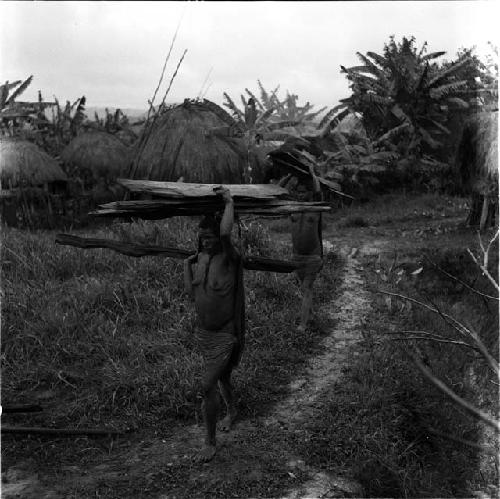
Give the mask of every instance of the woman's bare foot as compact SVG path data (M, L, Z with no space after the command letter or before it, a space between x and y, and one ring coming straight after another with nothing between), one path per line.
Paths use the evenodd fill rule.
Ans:
M216 452L216 446L214 445L206 445L205 447L194 456L194 461L199 462L207 462L211 460L215 456Z
M225 432L229 431L232 427L237 416L237 412L233 412L235 413L227 414L218 424L218 429Z

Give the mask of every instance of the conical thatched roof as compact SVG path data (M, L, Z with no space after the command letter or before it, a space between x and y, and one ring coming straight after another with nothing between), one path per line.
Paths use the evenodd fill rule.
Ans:
M158 117L147 139L134 167L129 173L128 178L161 181L176 181L182 176L185 182L204 183L243 183L248 156L246 143L243 139L232 137L230 129L234 124L232 118L220 107L209 101L193 101L185 100L183 104L173 107ZM253 176L257 174L259 163L256 154L250 153L250 162L252 166ZM214 129L219 129L227 127L227 136L223 133L212 133Z
M61 155L61 159L65 165L76 167L83 169L88 169L93 172L94 177L107 176L113 178L121 177L128 171L131 155L130 149L125 146L119 139L112 135L105 132L97 131L91 131L80 134L76 137L66 146Z
M59 181L67 181L67 177L55 159L50 156L37 146L29 141L19 139L7 138L2 138L0 141L0 173L1 183L3 188L17 187L24 183L30 186L36 186Z
M478 182L495 183L498 181L498 112L490 112L484 111L473 116L465 125L457 153L457 159L462 179L465 185L477 184Z

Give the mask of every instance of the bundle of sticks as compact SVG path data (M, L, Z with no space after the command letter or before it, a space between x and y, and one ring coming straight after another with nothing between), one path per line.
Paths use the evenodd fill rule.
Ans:
M130 192L149 196L154 199L144 199L120 201L100 205L99 209L90 213L96 216L119 217L135 217L145 219L161 219L176 216L195 216L218 212L224 210L224 201L213 190L220 185L174 182L162 182L142 180L118 179L118 183L127 188ZM326 203L320 202L301 202L291 200L289 192L285 188L271 184L222 184L230 191L234 201L235 213L244 215L249 214L265 216L287 215L300 212L317 212L328 211L332 208Z

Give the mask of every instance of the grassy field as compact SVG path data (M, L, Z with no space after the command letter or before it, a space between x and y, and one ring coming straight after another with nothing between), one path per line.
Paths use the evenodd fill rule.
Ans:
M466 207L464 199L432 196L390 196L340 210L325 219L325 240L334 246L315 291L320 306L335 301L344 263L337 251L342 244L353 248L385 239L393 250L362 255L363 275L373 299L357 357L344 370L343 378L322 395L321 407L298 435L259 427L252 433L242 435L239 459L223 453L214 468L220 471L212 481L185 464L157 471L152 481L141 476L112 480L96 489L75 488L73 497L151 497L163 490L173 490L176 497L277 497L300 477L299 471L292 477L278 464L284 452L299 454L318 469L348 470L364 487L368 497L470 497L474 489L496 493L491 487L499 480L496 459L459 440L495 448L497 441L482 425L451 403L422 376L406 353L416 351L430 369L460 395L492 414L498 414L498 394L493 375L477 351L453 343L402 338L402 330L433 332L448 341L457 340L455 332L439 315L394 299L389 303L380 290L395 292L433 303L476 330L492 353L498 352L498 304L472 291L444 274L442 269L486 294L495 292L465 251L479 248L474 232L461 226ZM182 290L182 262L158 257L131 258L103 250L83 250L54 244L55 232L26 232L5 228L2 243L2 405L36 402L44 406L43 414L10 416L9 423L62 427L104 427L134 430L137 439L170 434L179 424L200 422L198 388L200 359L192 344L193 308ZM248 322L247 352L234 377L245 419L259 417L289 392L289 382L300 375L307 359L318 352L320 342L332 326L324 313L317 316L310 331L298 334L294 326L299 295L294 276L246 272ZM3 466L28 461L33 468L56 477L62 464L85 466L111 454L110 448L85 438L72 440L3 436ZM174 220L166 222L110 225L82 234L159 244L175 244L189 249L195 247L194 221ZM247 222L241 234L245 251L284 258L290 254L287 221ZM496 275L498 250L495 246L491 271ZM258 473L247 473L258 462Z
M200 360L193 343L194 309L183 292L182 261L156 257L132 258L104 250L82 250L54 244L55 232L29 233L7 229L3 243L3 396L5 401L20 403L42 398L50 409L57 400L53 415L54 425L106 425L130 429L155 427L171 418L193 418L196 414L197 379ZM246 276L249 338L247 360L241 376L246 382L241 388L248 407L258 407L270 397L263 389L271 378L276 389L293 375L293 358L302 356L304 343L312 345L321 334L321 324L317 325L310 338L299 338L294 332L295 315L288 313L298 294L293 276L249 272ZM95 236L105 237L114 231L114 237L157 244L176 244L190 249L195 247L193 227L182 220L162 223L118 224L100 230ZM243 233L245 247L251 251L257 246L265 253L272 254L261 227L254 222ZM292 364L287 370L282 369L283 360L272 351L282 352ZM324 286L334 288L333 278Z

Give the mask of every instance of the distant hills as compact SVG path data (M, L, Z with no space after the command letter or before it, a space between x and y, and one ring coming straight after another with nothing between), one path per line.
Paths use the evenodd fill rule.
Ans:
M90 120L93 120L96 112L100 119L105 118L106 114L106 108L111 113L115 112L117 108L112 106L105 106L101 107L91 106L85 106L85 113ZM127 108L118 108L130 119L137 120L146 117L148 111L147 109Z

